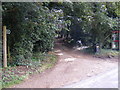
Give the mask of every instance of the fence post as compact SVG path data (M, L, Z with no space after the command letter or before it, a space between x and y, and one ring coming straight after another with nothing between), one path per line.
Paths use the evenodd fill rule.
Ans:
M6 26L3 26L3 66L6 67L7 67L7 39L6 30Z

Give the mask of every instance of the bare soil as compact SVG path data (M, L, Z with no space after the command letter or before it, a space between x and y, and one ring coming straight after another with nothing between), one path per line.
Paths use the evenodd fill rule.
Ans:
M14 86L10 88L59 88L65 85L71 84L71 83L86 79L90 77L94 76L103 72L111 69L118 66L118 62L116 60L112 60L106 59L106 60L98 58L92 57L94 56L84 54L75 49L70 49L64 46L59 42L57 42L55 48L54 52L55 52L57 56L58 54L58 58L59 60L55 66L51 69L49 69L39 74L36 74L31 76L22 83Z

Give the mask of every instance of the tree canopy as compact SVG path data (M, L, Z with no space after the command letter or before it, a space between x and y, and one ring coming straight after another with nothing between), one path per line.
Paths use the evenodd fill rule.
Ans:
M11 57L14 62L18 65L29 64L31 60L32 54L36 52L47 52L53 49L54 47L54 43L55 39L56 31L63 31L62 34L64 34L66 38L65 38L70 44L74 43L78 40L80 39L83 43L84 45L88 45L99 44L101 48L104 48L108 46L110 47L111 39L111 31L114 30L118 30L118 21L120 14L120 4L117 2L22 2L24 3L16 2L15 3L11 2L7 3L7 2L2 4L2 11L3 25L4 25L8 26L6 27L11 30L11 34L9 35L8 36L8 45L10 48Z

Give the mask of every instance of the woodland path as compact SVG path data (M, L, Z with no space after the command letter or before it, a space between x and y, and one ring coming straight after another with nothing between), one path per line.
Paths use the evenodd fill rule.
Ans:
M118 62L117 62L113 60L101 59L92 57L91 55L86 55L82 53L78 52L80 51L76 49L70 49L64 46L59 42L57 42L54 51L57 56L58 54L58 59L59 59L56 65L51 69L45 71L40 74L37 74L30 77L23 82L17 85L15 85L12 87L10 88L58 88L62 87L66 85L72 84L72 83L87 79L88 79L93 76L95 76L106 71L111 70L116 67L118 67Z
M99 74L96 76L90 77L92 78L87 79L74 83L73 83L69 85L67 85L61 88L118 88L118 68L114 68L114 69L108 71L102 72L104 73Z

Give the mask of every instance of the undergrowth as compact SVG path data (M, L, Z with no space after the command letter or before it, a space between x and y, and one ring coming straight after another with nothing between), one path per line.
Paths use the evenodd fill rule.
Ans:
M96 58L97 57L108 58L118 58L120 52L116 50L108 49L100 49L102 50L98 53L95 53Z
M43 53L36 53L34 54L32 59L33 63L31 66L10 66L6 68L1 68L2 72L0 72L0 75L2 75L2 80L1 78L0 83L2 83L2 87L0 88L6 88L22 82L23 80L32 74L39 73L40 73L46 70L47 69L49 69L54 66L57 61L57 56L53 53L52 52L47 54Z
M91 48L86 48L82 50L80 50L80 51L86 54L90 54L96 56L94 57L105 58L118 58L118 57L120 53L120 51L109 49L102 49L98 52L93 52L95 51Z

